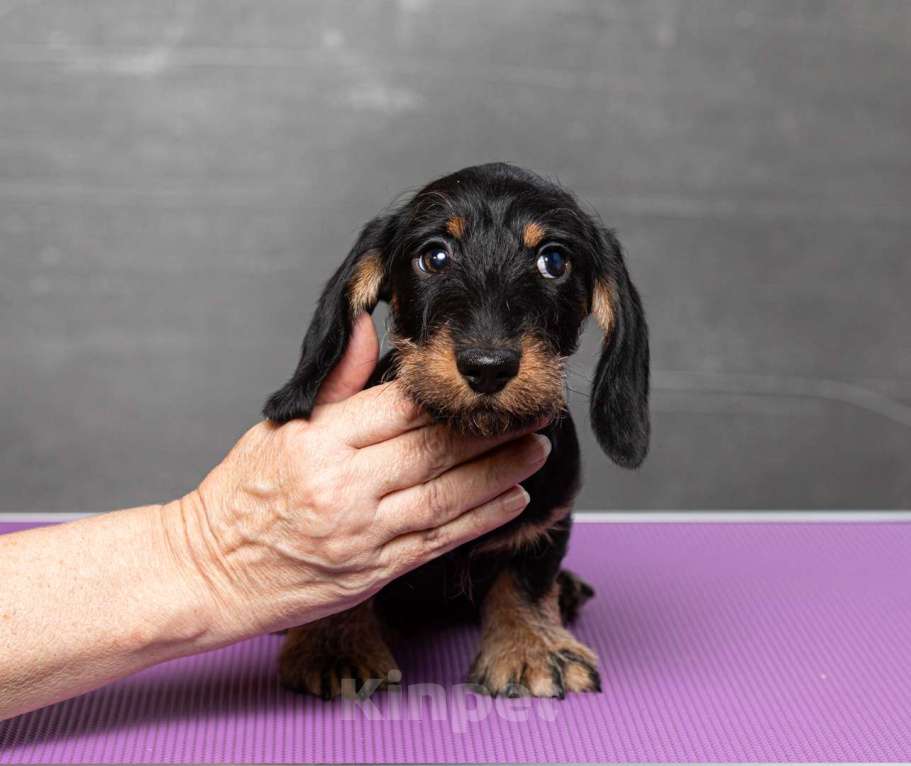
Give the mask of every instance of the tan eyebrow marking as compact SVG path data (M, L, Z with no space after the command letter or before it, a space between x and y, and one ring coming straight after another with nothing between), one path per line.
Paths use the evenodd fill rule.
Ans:
M355 317L362 311L373 308L377 302L384 274L383 265L379 253L375 251L367 252L358 265L349 285L348 293L352 313Z
M459 216L453 216L447 221L446 228L450 235L457 239L461 239L464 233L465 226L465 222L463 218Z
M537 246L544 237L545 233L544 227L540 224L536 222L532 222L525 225L522 236L522 240L525 247L532 248Z

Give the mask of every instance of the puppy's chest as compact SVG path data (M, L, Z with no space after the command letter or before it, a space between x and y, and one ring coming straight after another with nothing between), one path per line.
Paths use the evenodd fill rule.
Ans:
M387 585L378 596L378 603L393 623L406 627L415 621L421 627L431 622L474 618L488 588L506 567L526 572L540 570L545 579L554 574L565 552L569 534L571 503L579 485L579 449L572 421L568 414L542 432L551 439L554 448L541 470L523 483L531 497L530 503L519 516L502 527L429 562Z

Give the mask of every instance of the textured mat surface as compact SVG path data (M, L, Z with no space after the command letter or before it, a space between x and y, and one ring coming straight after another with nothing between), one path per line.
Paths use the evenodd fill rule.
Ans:
M604 694L575 696L563 702L481 699L459 685L474 651L477 631L466 628L416 640L396 648L406 682L400 696L383 696L363 709L348 703L328 704L283 692L275 682L274 659L280 638L267 636L209 654L168 663L78 698L0 724L0 763L167 762L327 762L768 761L911 761L911 524L589 524L577 524L569 564L597 586L599 596L587 605L575 632L603 658Z

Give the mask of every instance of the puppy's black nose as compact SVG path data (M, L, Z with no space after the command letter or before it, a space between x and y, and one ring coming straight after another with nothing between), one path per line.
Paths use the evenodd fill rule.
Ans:
M457 368L474 391L485 394L493 394L503 389L519 370L520 356L518 352L506 349L470 348L459 352L457 356Z

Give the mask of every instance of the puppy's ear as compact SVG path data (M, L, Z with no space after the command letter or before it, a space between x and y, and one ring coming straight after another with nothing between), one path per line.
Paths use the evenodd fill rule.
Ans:
M605 333L601 356L597 364L591 393L590 414L594 432L601 446L609 457L620 466L634 468L640 465L648 451L650 434L649 399L649 353L648 330L639 295L628 275L620 244L612 232L601 229L602 252L592 298L592 314Z
M385 275L386 254L394 227L393 216L375 218L363 228L356 243L342 264L326 284L302 344L301 356L292 378L268 399L263 411L264 416L278 424L297 418L308 418L313 410L320 386L345 352L351 335L354 319L363 311L372 312L380 298L385 298Z

